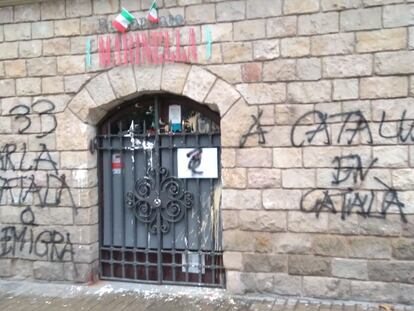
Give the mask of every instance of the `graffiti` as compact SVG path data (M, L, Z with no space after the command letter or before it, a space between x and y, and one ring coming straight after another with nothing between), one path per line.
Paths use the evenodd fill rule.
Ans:
M359 177L360 181L364 181L365 178L372 167L378 160L378 158L373 159L364 171L361 158L359 155L351 154L346 156L337 156L333 159L332 163L336 163L335 169L335 173L333 175L333 180L331 184L338 185L346 181L350 178L352 173L354 183L357 183Z
M367 144L371 145L375 144L373 130L378 125L367 121L362 111L358 110L347 112L328 115L328 114L317 110L313 110L306 113L297 119L291 130L290 138L292 146L299 147L310 144L337 145ZM414 120L406 118L407 111L405 109L398 120L388 120L386 112L382 110L382 117L377 129L379 137L386 139L398 139L399 142L414 142ZM395 133L391 134L386 134L384 130L385 125L390 125L395 124ZM331 137L330 132L331 132L330 125L335 123L340 125L340 130ZM314 118L315 122L311 124L305 122L310 118Z
M74 252L73 245L70 239L70 234L61 232L56 230L45 230L41 231L33 230L36 228L35 219L35 215L30 207L26 207L20 214L20 221L22 226L5 226L0 231L0 257L13 257L18 256L22 257L30 255L53 262L59 262L63 261L72 262L74 261Z
M376 181L385 187L385 190L383 195L379 202L381 207L379 213L372 209L376 202L375 190L363 191L359 191L353 188L349 188L344 190L336 189L314 189L310 190L303 195L300 202L300 208L303 212L314 213L318 217L323 210L334 214L340 212L342 220L345 220L355 210L357 214L362 216L365 218L381 218L385 219L390 208L395 207L398 209L402 222L408 223L403 209L406 205L399 200L398 193L395 189L387 185L377 177L374 177Z
M133 64L137 65L146 64L160 64L178 62L188 62L192 61L197 62L198 56L196 40L196 36L194 28L189 28L189 44L184 48L181 44L181 33L178 29L171 33L163 31L153 32L149 35L146 33L140 33L117 35L111 36L107 35L105 39L102 35L98 40L99 63L100 67L108 67L114 65ZM174 46L170 44L170 38L174 38L175 42Z
M260 120L263 114L263 110L259 109L258 111L258 115L257 116L251 115L252 120L253 118L253 122L252 124L249 128L246 134L243 135L240 141L240 142L239 146L242 147L246 144L248 137L257 135L258 137L258 143L261 144L266 144L265 135L268 131L263 130Z
M331 162L333 165L330 185L326 188L311 189L302 195L300 203L300 210L307 213L314 213L317 218L322 212L326 212L335 214L339 213L343 221L353 213L355 213L365 218L385 218L390 212L399 213L401 220L406 223L407 219L404 211L405 205L400 199L398 190L379 178L372 169L379 159L375 157L365 162L359 154L350 153L333 157ZM293 147L302 147L313 144L324 145L352 145L365 144L372 145L376 144L374 137L378 137L385 139L396 139L400 142L414 141L413 133L414 121L406 118L407 113L405 109L398 120L388 120L386 111L381 111L381 119L378 123L368 122L362 111L358 110L343 113L331 114L316 110L306 112L298 119L291 128L290 139ZM331 130L334 123L337 127L335 131ZM389 132L389 124L395 132ZM370 176L370 184L364 184ZM384 128L388 124L387 132L386 134ZM376 136L374 129L378 131Z
M203 152L202 148L197 148L187 153L187 157L191 159L189 160L188 165L188 169L191 170L192 174L194 174L198 175L203 174L203 171L197 171L197 168L200 166Z
M20 104L14 107L9 111L8 115L14 116L14 119L17 121L21 120L22 124L18 130L18 134L22 134L30 132L31 128L33 123L32 121L33 115L39 118L43 125L51 123L46 121L49 117L52 122L50 128L46 130L42 130L40 134L35 137L41 138L46 136L54 132L57 126L57 121L55 116L53 113L55 109L54 103L45 99L41 99L34 102L30 107L24 104ZM35 132L35 130L31 131L31 132Z

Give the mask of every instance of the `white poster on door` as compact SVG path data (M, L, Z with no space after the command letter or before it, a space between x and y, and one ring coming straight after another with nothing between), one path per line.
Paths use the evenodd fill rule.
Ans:
M217 148L178 148L177 151L178 178L218 178L218 155Z

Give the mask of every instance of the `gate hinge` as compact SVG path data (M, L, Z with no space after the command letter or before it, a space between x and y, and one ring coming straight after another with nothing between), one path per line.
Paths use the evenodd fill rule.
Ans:
M89 150L91 154L94 154L97 149L98 149L97 144L97 139L96 137L92 139L91 138L89 145Z

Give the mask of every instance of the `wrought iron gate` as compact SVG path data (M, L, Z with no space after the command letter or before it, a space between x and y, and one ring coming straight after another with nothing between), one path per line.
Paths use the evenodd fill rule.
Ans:
M130 280L147 283L170 284L188 284L202 286L224 287L224 270L222 260L220 206L221 189L220 178L220 139L219 116L208 108L197 104L186 98L160 95L144 97L121 106L117 111L101 123L100 132L95 142L95 147L99 150L100 176L100 268L101 279Z

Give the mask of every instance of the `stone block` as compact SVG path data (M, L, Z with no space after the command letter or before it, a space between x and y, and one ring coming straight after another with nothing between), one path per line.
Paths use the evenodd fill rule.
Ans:
M35 58L27 60L27 69L29 76L43 76L56 75L56 69L57 65L56 58L54 57L43 57L41 58Z
M50 38L54 36L54 22L52 21L44 21L40 22L32 23L32 37L33 39L37 39Z
M346 259L336 258L332 260L332 275L336 277L348 279L352 279L367 280L368 278L368 266L366 260L358 260Z
M188 97L194 100L199 102L203 102L211 88L216 80L215 76L209 72L205 70L200 67L192 66L192 67L188 75L187 80L184 86L183 95Z
M65 74L63 75L72 74L84 73L85 71L85 58L82 54L82 56L59 56L57 59L57 69L59 74Z
M65 18L65 0L61 0L53 1L55 0L51 0L49 1L45 1L41 3L41 16L42 20L57 19L61 19Z
M1 259L0 260L0 276L3 277L9 277L13 276L13 272L14 272L12 268L12 259L7 259L3 258Z
M332 161L336 156L340 156L341 152L338 147L327 146L321 147L314 146L310 146L303 149L303 159L304 167L312 168L319 167L333 167L337 165L337 163ZM332 169L332 173L334 172Z
M224 266L226 269L227 270L241 270L242 268L242 253L238 252L228 252L228 251L223 253L223 260Z
M319 11L319 1L315 0L302 1L300 0L289 0L284 3L283 11L286 15L290 14L301 13L309 13Z
M245 17L245 2L243 1L224 1L226 2L221 2L217 3L216 8L216 13L217 21L219 22L228 21L243 20Z
M279 0L273 1L270 6L268 0L248 0L246 8L247 18L258 18L276 16L281 15L282 9L282 1Z
M216 18L215 5L213 4L201 4L199 5L194 5L186 7L185 16L186 20L186 24L190 25L194 24L213 23L214 23Z
M268 148L244 148L236 150L236 166L241 167L272 167L272 149Z
M223 168L222 171L222 179L224 188L245 188L247 183L246 170L245 168Z
M280 60L276 60L264 63L263 68L263 81L289 81L297 79L296 72L296 67L295 60L287 59L282 59Z
M230 64L226 65L211 65L207 67L208 69L209 70L219 77L228 82L233 84L234 83L238 83L242 82L241 73L241 66L237 64Z
M385 98L402 97L407 96L408 92L408 82L406 77L373 77L371 78L364 78L360 80L360 98L365 99Z
M249 169L247 176L247 182L248 188L275 188L280 187L281 183L281 173L279 169L269 169Z
M279 40L275 39L271 40L264 40L254 41L253 44L253 48L254 60L266 60L273 59L279 57L280 53L279 48Z
M205 103L215 105L218 109L222 117L234 103L240 98L240 94L235 90L233 86L222 80L218 79L210 91L205 100Z
M230 210L222 210L221 212L222 216L223 230L225 231L234 229L238 229L239 226L238 211Z
M245 146L259 146L258 138L253 136L247 137L243 137L247 132L245 124L251 124L252 120L251 115L257 115L258 112L256 107L248 106L243 99L239 99L234 105L232 105L228 112L221 120L221 130L227 134L222 137L221 143L223 147L239 147L241 142L245 139ZM240 121L238 123L234 123L235 118Z
M286 219L286 213L277 211L258 211L241 211L239 214L239 227L241 230L250 231L279 232L286 231L287 220Z
M349 247L349 257L356 258L382 259L387 259L391 257L391 253L392 249L389 240L385 238L369 237L351 237L348 239Z
M383 13L383 24L385 28L399 27L403 26L412 25L414 22L414 11L413 13L414 6L413 4L409 5L402 4L404 5L384 6Z
M358 80L356 79L338 79L333 81L333 100L342 100L357 99L359 96L359 87Z
M119 10L119 0L93 0L93 13L96 14L100 14L117 13Z
M328 214L322 213L317 217L313 214L305 213L301 211L289 211L288 218L288 230L292 232L298 232L302 233L309 232L309 233L326 232L328 228ZM322 253L318 255L323 255Z
M331 97L331 81L326 81L310 82L296 82L288 84L288 100L292 103L306 103L319 102L330 101Z
M309 254L312 249L312 239L311 235L307 234L300 234L288 232L290 233L280 233L276 236L273 242L273 247L275 252L287 254Z
M135 78L138 92L147 91L156 91L161 89L161 81L162 67L152 67L134 66ZM179 78L182 79L184 78Z
M352 281L351 286L352 296L349 298L360 300L368 300L380 302L396 302L398 298L400 290L396 284L392 283L386 283L369 281Z
M399 238L392 241L392 257L398 260L413 260L414 258L414 241L409 239Z
M222 49L223 59L225 63L235 63L240 62L251 61L253 56L252 47L252 43L250 42L232 42L230 43L223 43L222 45Z
M56 136L57 146L56 146L58 150L88 150L89 144L91 139L95 136L95 132L94 127L88 125L79 121L79 120L70 110L66 110L65 113L58 115L57 119L59 127L56 130Z
M163 71L163 78L161 82L161 88L162 90L177 94L182 94L184 86L186 82L188 73L190 69L190 66L182 64L172 64L167 66L164 66ZM139 89L139 84L137 81L138 87Z
M252 209L254 210L261 209L262 207L260 190L233 190L227 189L222 191L222 195L223 209L239 209L248 210Z
M281 39L281 53L283 57L299 57L309 55L310 51L310 39L307 37L298 37L294 38L289 38Z
M273 151L273 166L279 168L286 168L301 167L302 165L302 150L299 148L274 148Z
M35 261L33 264L33 276L34 278L39 280L56 281L60 281L64 280L64 268L63 270L64 265L63 262L53 262Z
M235 167L236 152L235 149L227 148L222 148L221 153L221 164L223 168L230 168Z
M260 39L265 37L266 36L265 29L265 20L261 19L257 19L259 20L248 20L237 22L234 23L234 40L238 41L251 40Z
M295 35L297 31L297 17L295 16L285 16L283 17L279 17L267 19L266 23L266 29L267 37L271 38L274 37L286 37Z
M375 8L363 9L347 10L340 13L340 22L342 31L353 31L374 29L378 29L382 27L381 12L380 6Z
M0 46L0 59L6 59L17 58L18 56L18 43L12 42L14 43L1 43Z
M414 284L414 263L409 261L400 261L395 262L385 261L368 261L368 275L370 280L374 281L389 282L407 283Z
M0 8L0 19L2 22L3 23L11 23L13 20L13 7L11 6L7 7L4 7Z
M358 235L359 233L359 221L358 217L360 217L356 214L351 214L346 216L346 219L342 219L341 215L335 214L330 214L329 217L329 232L331 233L349 235Z
M67 1L66 2L66 15L67 17L71 17L88 16L92 14L92 5L91 0L69 0Z
M318 58L302 58L297 60L297 78L301 80L319 80L321 77L322 73L321 60Z
M235 230L229 231L223 231L223 243L225 251L241 251L254 252L255 248L255 240L252 236L252 232L247 232Z
M31 39L31 30L30 23L19 23L17 24L5 24L3 27L4 33L4 37L5 41L9 41L26 40Z
M300 275L321 276L331 276L331 259L324 257L319 257L308 255L288 255L288 267L289 265L288 271L290 275Z
M233 24L231 23L219 23L221 24L217 24L203 25L201 35L202 33L202 42L207 42L207 38L206 34L207 28L210 30L211 34L211 38L212 42L221 42L232 41L233 37Z
M327 235L319 235L313 237L312 242L312 250L315 255L334 257L347 257L349 253L349 247L348 242L345 238L341 236ZM308 218L303 220L307 222L309 217L316 217L312 214L308 214ZM327 214L321 214L320 217L323 215Z
M226 283L228 291L235 294L242 294L245 292L245 288L241 281L241 273L237 271L226 271L226 280L228 280Z
M135 82L134 72L130 66L123 67L118 67L111 69L108 73L108 77L111 84L114 92L117 98L123 98L123 97L135 95L137 91L137 88Z
M349 56L337 56L327 57L323 59L323 76L326 77L332 78L364 76L372 75L372 67L373 59L371 55L351 55Z
M242 259L242 263L243 271L250 272L270 272L274 273L281 272L287 272L287 256L283 255L263 254L243 253Z
M359 32L356 35L356 49L358 53L367 52L372 52L388 50L399 50L404 49L407 45L407 32L405 28L398 28L396 29L384 29L375 31Z
M45 94L63 93L64 91L64 86L63 77L44 77L46 78L42 78L42 93Z
M64 20L54 21L54 26L55 36L70 36L79 35L80 33L80 19L66 19Z
M237 85L237 89L246 100L250 104L270 104L284 102L286 98L286 85L283 83L268 84L262 83L250 83L248 84L241 84Z
M339 31L338 27L339 23L339 13L333 12L327 13L322 13L307 15L303 15L299 17L298 26L298 33L301 35L324 34L329 33L334 33Z
M348 9L357 8L361 6L361 0L321 0L321 7L323 11L327 11L340 10Z
M355 44L354 34L350 33L343 33L339 34L331 34L327 35L315 36L311 37L311 54L316 56L325 55L346 54L350 54L353 52Z
M19 42L19 57L23 58L32 57L37 57L41 55L42 51L42 43L39 39L34 41L23 41ZM1 49L1 44L0 46L0 51ZM14 44L16 43L12 43L10 44Z
M4 64L4 68L6 77L22 77L26 76L27 72L26 71L26 64L25 60L14 60L12 61L5 61Z
M19 5L14 7L14 13L15 19L14 17L14 22L19 22L36 21L40 20L40 5L38 4L28 4L24 5Z
M339 299L344 298L348 298L351 292L351 282L348 280L344 280L340 279L323 277L309 276L305 276L303 279L303 288L304 294L312 297L323 298L334 298Z
M298 210L300 205L301 191L297 190L277 189L267 189L269 190L264 190L262 195L263 199L263 205L265 209L286 210Z
M414 51L408 51L404 52L390 52L380 53L376 54L375 63L375 72L380 75L406 74L414 72L410 65L414 60Z
M70 54L71 49L70 48L70 39L68 38L53 38L55 39L43 40L43 55L46 56L54 56L59 55Z
M90 79L91 79L91 75L87 74L82 75L64 76L65 91L66 92L70 93L74 93L78 92L81 87Z
M408 167L408 146L374 146L373 149L373 154L374 158L378 158L378 160L375 164L376 167Z
M41 79L39 78L22 78L16 80L16 89L17 95L21 96L22 95L36 95L41 93Z

